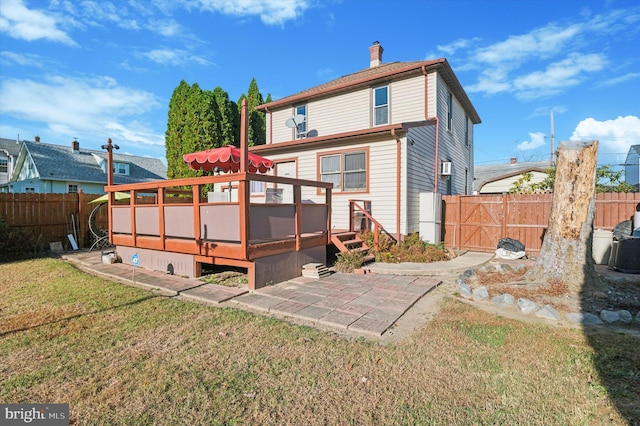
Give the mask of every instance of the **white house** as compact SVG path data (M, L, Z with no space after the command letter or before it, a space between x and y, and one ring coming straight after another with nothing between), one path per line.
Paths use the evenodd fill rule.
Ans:
M0 138L0 185L5 184L10 180L20 149L22 143L17 140L13 140L2 138Z
M625 182L626 182L634 186L636 191L640 191L640 145L632 145L630 148L625 161Z
M498 194L509 193L515 183L523 177L526 172L532 177L528 184L535 184L540 183L548 177L547 169L552 167L549 161L535 162L526 162L520 163L513 157L510 163L506 164L474 165L474 194L479 194L483 195L490 194Z
M382 46L376 41L369 49L370 67L258 107L266 113L266 144L252 147L251 151L275 161L275 174L295 178L333 182L332 227L339 229L349 228L349 199L369 201L371 215L392 235L406 235L420 230L420 193L459 194L472 194L474 125L482 121L446 60L382 63ZM307 202L320 201L323 195L316 191L308 191L301 196Z

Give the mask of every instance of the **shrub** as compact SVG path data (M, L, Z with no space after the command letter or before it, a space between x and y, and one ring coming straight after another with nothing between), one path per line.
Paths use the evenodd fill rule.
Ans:
M40 237L36 238L34 235L19 228L15 228L8 225L4 217L0 217L0 261L3 262L20 259L36 257L44 254L44 244L40 241Z
M337 259L334 266L337 272L350 273L354 270L361 267L364 262L365 253L357 251L354 251L349 253L337 253Z

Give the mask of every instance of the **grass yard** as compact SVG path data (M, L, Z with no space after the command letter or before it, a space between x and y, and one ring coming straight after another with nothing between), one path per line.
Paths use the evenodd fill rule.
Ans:
M640 338L619 333L603 333L586 336L580 331L518 322L491 315L454 300L446 300L439 315L406 340L393 344L374 343L363 339L350 340L332 334L228 308L212 307L176 300L85 274L57 258L0 264L0 403L69 403L72 424L86 425L201 425L282 425L286 424L325 425L535 424L550 425L634 424L640 417Z

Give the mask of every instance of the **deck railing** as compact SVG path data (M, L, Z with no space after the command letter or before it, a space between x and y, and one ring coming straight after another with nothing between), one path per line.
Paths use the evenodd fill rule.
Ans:
M128 202L116 202L113 196L109 201L109 239L113 244L197 255L201 261L203 257L218 257L248 261L261 257L328 244L330 240L331 218L331 184L320 182L248 173L237 173L223 175L119 185L105 186L106 192L127 192L131 195ZM266 197L267 188L287 189L291 197L285 202L274 202ZM303 201L303 193L315 194L318 188L324 189L326 196L323 203ZM217 196L208 197L203 190L211 187ZM220 196L221 191L229 197Z
M379 251L379 237L382 232L388 235L390 239L397 243L397 239L393 235L386 231L382 225L371 215L371 201L367 200L355 200L351 199L349 202L349 215L350 219L349 224L349 232L366 231L372 231L374 239L374 251ZM359 222L358 226L355 225Z

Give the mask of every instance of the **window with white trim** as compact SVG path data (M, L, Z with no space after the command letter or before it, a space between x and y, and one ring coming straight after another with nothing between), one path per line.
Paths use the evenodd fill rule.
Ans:
M0 173L8 173L8 160L6 159L0 159Z
M383 125L389 123L389 107L388 86L384 86L373 89L374 96L373 97L374 105L373 103L374 126Z
M452 129L452 114L453 100L452 95L449 91L448 93L447 104L447 130L451 131Z
M300 105L295 108L295 115L301 115L305 117L305 120L299 123L297 123L296 122L297 126L296 138L301 138L306 136L307 126L307 116L306 105Z
M129 175L129 164L125 163L114 163L113 166L113 170L114 174L123 175Z
M68 184L68 193L77 193L78 191L78 185L76 184Z
M320 157L320 178L322 182L331 182L335 191L342 192L359 192L367 190L367 155L366 151L351 151L343 153L326 155Z

